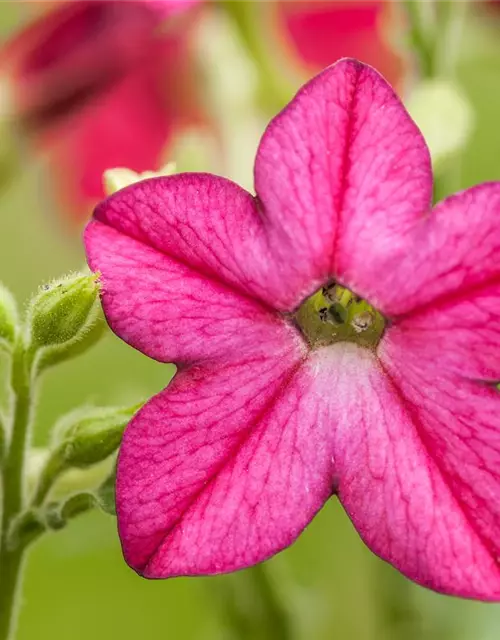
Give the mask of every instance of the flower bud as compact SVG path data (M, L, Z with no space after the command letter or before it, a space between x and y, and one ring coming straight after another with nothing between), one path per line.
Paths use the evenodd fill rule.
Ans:
M138 404L128 408L90 408L73 411L61 420L54 430L52 447L41 471L38 475L37 485L34 495L34 503L40 505L44 503L47 496L56 482L63 473L72 469L86 469L104 461L114 453L120 444L124 429L134 414L142 406ZM101 501L107 502L114 500L114 496L109 497L109 481L113 485L114 481L107 479L97 491L96 498L100 505Z
M6 538L6 546L8 550L12 551L19 547L23 548L27 546L47 530L41 512L35 508L31 508L26 511L20 513L12 522Z
M149 178L168 176L174 174L176 170L176 163L170 162L161 168L158 172L150 171L139 173L127 168L120 167L106 170L103 175L103 182L104 190L107 195L111 195L116 192L128 186Z
M57 454L60 458L64 468L85 468L103 461L116 451L121 441L124 429L141 405L136 405L130 408L94 408L81 412L70 414L59 427L56 435L57 447Z
M97 503L96 499L91 492L81 492L73 495L61 502L50 503L45 510L45 521L48 527L53 530L59 530L65 527L69 520L94 508Z
M114 467L112 472L102 483L95 492L96 502L102 511L110 515L116 515L115 493L116 475L116 467Z
M43 349L42 361L44 366L68 358L86 349L101 335L104 325L100 304L98 276L94 274L78 274L63 278L43 286L32 300L28 314L28 324L30 332L30 345L33 350Z
M18 323L18 316L15 302L13 297L9 290L0 283L0 349L9 351L12 347L16 338Z

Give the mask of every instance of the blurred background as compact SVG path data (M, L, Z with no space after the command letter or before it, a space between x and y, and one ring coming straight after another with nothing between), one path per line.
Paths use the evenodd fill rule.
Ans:
M251 190L253 157L265 123L289 100L304 80L341 57L352 56L374 65L393 83L429 139L437 177L436 197L482 181L500 179L500 3L475 0L467 3L421 1L423 26L429 18L430 45L424 47L407 16L419 3L371 1L211 2L202 0L25 2L0 2L0 277L22 304L44 281L82 267L84 260L80 234L96 202L103 196L102 172L109 167L127 167L136 171L157 170L168 161L176 161L178 171L199 170L222 173ZM114 518L96 512L79 517L60 533L44 537L29 553L21 609L18 639L83 640L157 638L215 640L227 638L321 640L331 639L388 640L403 639L495 640L500 637L500 607L443 597L413 585L367 550L336 502L332 500L293 546L260 567L229 576L149 582L136 576L122 561ZM173 374L173 368L150 361L109 334L88 354L51 371L45 379L33 444L43 449L56 417L86 402L129 405L163 389ZM433 26L432 10L447 12L447 29Z

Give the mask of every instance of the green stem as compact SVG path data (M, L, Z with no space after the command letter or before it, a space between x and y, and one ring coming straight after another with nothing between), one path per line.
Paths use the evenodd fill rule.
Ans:
M269 578L268 571L264 565L258 564L249 570L249 578L252 583L252 586L258 596L262 608L265 625L270 637L274 640L288 640L291 636L291 630L289 624L288 617Z
M401 0L406 12L409 23L410 42L421 79L426 80L432 80L436 78L449 78L455 76L457 60L460 53L460 45L467 13L467 0ZM460 168L458 164L442 171L434 176L434 202L438 202L447 196L452 190L453 183L457 181Z
M260 87L259 94L259 99L262 106L272 112L282 109L293 95L293 83L288 82L276 63L276 53L269 49L268 39L262 29L268 24L267 16L259 16L259 12L267 10L261 3L247 0L220 0L220 4L233 21L238 31L242 41L258 70Z
M422 0L401 0L404 6L406 11L409 23L409 33L410 43L416 58L421 77L426 78L433 78L436 74L436 65L437 61L436 50L436 26L434 18L434 13L433 0L427 0L423 3Z
M456 72L456 64L460 54L460 49L466 21L468 8L468 0L443 0L438 4L440 20L439 21L443 26L438 35L440 46L439 50L440 54L439 66L441 74L447 77L453 77Z
M440 20L442 24L439 53L440 57L439 69L441 77L454 78L456 71L468 8L467 0L450 0L439 3ZM434 202L439 202L452 193L462 188L461 177L462 155L457 153L450 165L443 167L439 173L435 174L434 185Z
M32 507L39 507L43 505L51 489L63 470L63 466L60 460L56 457L49 456L40 473L33 496L30 503Z
M422 631L420 618L413 599L413 592L414 588L411 582L385 563L377 560L374 577L374 590L379 618L380 630L380 637L389 640L419 640L422 636Z
M214 583L219 594L218 600L220 608L229 637L241 640L290 640L293 636L287 613L283 607L268 576L266 567L261 564L237 573L216 578Z
M467 12L467 0L401 0L408 17L410 42L420 75L421 79L431 79L444 76L449 77L454 75L457 59L460 52L460 45Z
M0 571L0 640L7 640L12 637L15 622L16 596L20 581L23 553L23 547L9 549L7 542L9 529L12 521L24 506L24 470L25 454L30 423L32 418L32 405L31 364L25 354L21 340L16 347L12 360L12 387L14 395L13 423L10 443L2 473L3 505L1 532Z

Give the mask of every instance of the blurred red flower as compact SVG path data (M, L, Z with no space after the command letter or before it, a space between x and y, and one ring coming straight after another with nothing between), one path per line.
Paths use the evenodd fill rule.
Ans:
M202 123L203 118L196 95L196 84L190 45L192 30L202 0L133 0L126 2L115 0L66 0L61 2L41 2L32 22L5 45L0 55L0 70L4 79L4 108L39 150L46 154L51 176L66 208L74 219L85 220L96 201L102 198L102 174L105 169L122 165L139 172L159 168L168 158L168 146L175 134L185 126ZM373 65L394 83L399 79L402 63L383 40L381 25L388 15L388 3L383 1L325 2L319 1L285 0L274 3L279 36L296 58L312 73L341 57L354 56Z
M137 171L157 168L164 160L165 148L177 128L198 120L192 86L186 79L192 78L189 42L190 28L194 22L196 1L168 0L160 2L97 0L67 2L44 3L43 12L5 46L0 58L11 116L21 124L23 133L28 133L40 150L46 151L52 174L60 187L64 203L73 215L84 219L90 214L91 206L102 197L102 172L109 167L126 166Z
M307 67L311 75L321 69L344 57L354 57L373 66L393 83L398 81L402 72L402 60L389 46L384 37L384 30L392 19L391 4L388 0L340 0L336 1L306 0L279 0L275 3L276 21L285 45L301 64Z

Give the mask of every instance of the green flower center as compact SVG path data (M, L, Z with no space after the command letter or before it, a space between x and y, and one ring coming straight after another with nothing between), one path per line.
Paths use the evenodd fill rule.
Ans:
M368 348L376 348L383 334L385 326L385 321L382 315L367 302L359 298L349 290L335 283L330 283L319 290L305 300L294 315L294 319L313 349L342 341L352 342Z

